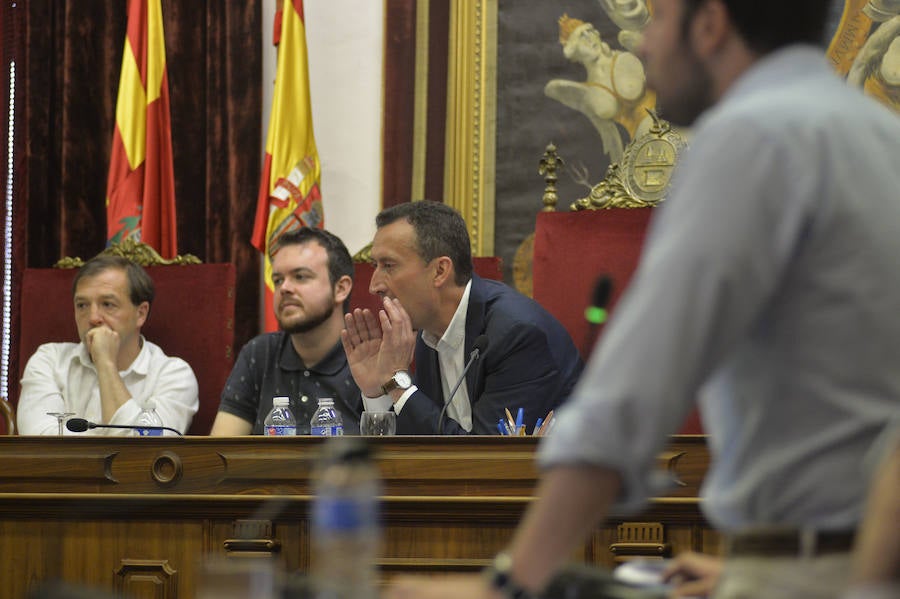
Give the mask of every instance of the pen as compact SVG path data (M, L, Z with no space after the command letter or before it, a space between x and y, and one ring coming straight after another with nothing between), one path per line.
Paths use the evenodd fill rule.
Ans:
M515 421L512 416L508 408L505 408L505 412L507 420L507 423L510 429L514 430L515 425Z
M515 423L515 430L517 431L523 426L524 416L524 410L521 406L519 409L518 407Z
M532 435L538 435L542 424L543 422L543 418L539 417L538 418L535 423L533 430Z
M501 435L505 436L508 435L507 429L504 422L504 419L501 417L498 422L497 427Z
M538 432L538 436L542 436L548 432L550 427L550 423L552 422L554 413L552 409L547 415Z

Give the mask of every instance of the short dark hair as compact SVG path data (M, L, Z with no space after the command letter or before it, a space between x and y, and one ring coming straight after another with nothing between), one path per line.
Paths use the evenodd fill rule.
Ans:
M750 49L757 53L764 54L795 43L804 43L823 45L825 41L825 31L831 0L793 0L789 3L779 0L714 0L721 2L727 9L733 24ZM686 30L691 19L699 7L710 0L683 0L685 9L684 14L684 29Z
M155 288L152 280L143 267L122 256L107 254L100 254L89 260L80 268L73 281L72 292L73 298L79 283L82 279L95 276L107 270L114 269L121 270L126 273L129 289L129 298L133 305L137 306L144 302L151 304L155 296Z
M269 255L270 261L282 247L290 245L301 245L311 242L315 242L325 249L328 257L328 268L330 285L334 287L338 280L345 275L350 277L352 282L354 275L354 267L352 258L344 242L338 237L327 230L305 226L289 231L281 235L270 248ZM343 305L344 312L349 311L350 301L349 294Z
M473 266L470 237L465 222L460 214L451 207L439 202L425 200L399 204L381 211L376 217L376 226L380 228L402 219L407 220L412 226L416 234L417 251L421 258L427 263L440 256L448 256L453 262L455 274L455 283L459 286L464 286L472 278Z

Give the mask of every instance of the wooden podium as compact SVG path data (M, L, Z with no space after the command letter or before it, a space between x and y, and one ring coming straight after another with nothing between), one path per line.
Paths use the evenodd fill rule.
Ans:
M205 556L272 556L283 572L305 571L309 566L311 476L323 439L308 437L174 438L0 437L0 596L18 599L44 580L62 580L137 597L188 598L195 597L198 565ZM402 437L372 438L384 481L383 514L385 533L381 569L385 577L398 573L454 572L479 570L506 544L532 494L537 474L534 459L536 438L473 437ZM698 509L697 490L709 460L702 436L674 437L658 462L673 478L672 492L652 501L647 511L625 523L613 520L597 530L573 558L602 566L636 555L662 555L685 549L716 550L717 537L708 529Z

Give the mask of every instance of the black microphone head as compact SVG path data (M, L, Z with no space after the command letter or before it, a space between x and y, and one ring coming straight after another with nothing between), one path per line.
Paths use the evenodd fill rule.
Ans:
M593 290L592 301L592 306L601 308L605 308L609 301L612 293L613 284L612 283L612 278L607 274L603 274L598 279Z
M484 334L477 336L473 344L473 351L478 350L479 354L483 353L489 344L489 339L487 335Z
M89 427L89 423L86 419L80 418L72 418L66 421L66 427L69 431L74 432L85 432Z
M594 287L590 305L585 311L585 319L592 325L599 325L605 322L607 315L606 306L610 299L612 290L612 279L607 273L599 277Z

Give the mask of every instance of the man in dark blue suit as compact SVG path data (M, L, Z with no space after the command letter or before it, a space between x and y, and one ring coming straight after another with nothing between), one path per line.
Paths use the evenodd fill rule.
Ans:
M377 229L371 250L375 268L369 291L383 297L383 308L378 314L358 309L346 316L342 339L353 376L361 390L367 411L393 409L397 414L398 434L496 434L507 409L514 415L522 408L524 428L531 433L537 418L543 418L568 397L583 367L579 353L562 325L537 303L499 282L482 279L473 273L470 241L464 220L455 210L441 203L426 201L402 204L382 211L376 218ZM485 336L488 344L465 374L465 383L453 394L480 336ZM408 373L415 356L415 382ZM445 417L441 413L448 399Z

